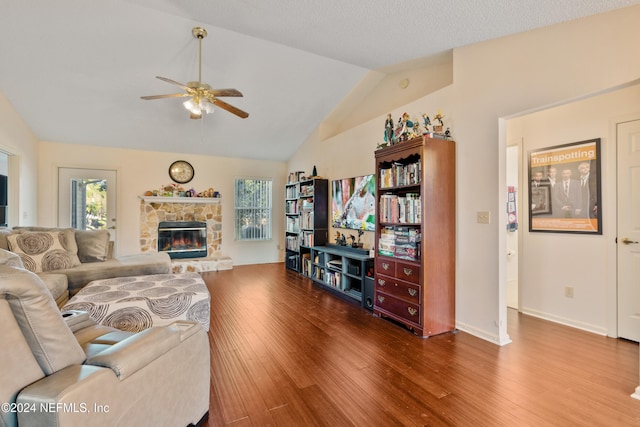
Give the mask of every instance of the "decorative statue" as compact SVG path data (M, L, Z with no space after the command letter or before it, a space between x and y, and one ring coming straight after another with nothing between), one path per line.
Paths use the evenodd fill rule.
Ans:
M401 142L402 140L403 124L402 117L399 117L396 126L394 133L394 138L395 142Z
M438 121L438 125L434 125L434 131L438 132L442 132L443 124L443 120L444 116L441 111L442 110L438 110L438 114L433 118Z
M384 137L384 141L388 144L391 145L393 144L394 136L394 125L392 117L390 113L388 113L387 116L385 123Z
M424 132L427 133L429 132L429 127L431 123L429 116L425 113L423 113L422 118L423 116L424 124Z

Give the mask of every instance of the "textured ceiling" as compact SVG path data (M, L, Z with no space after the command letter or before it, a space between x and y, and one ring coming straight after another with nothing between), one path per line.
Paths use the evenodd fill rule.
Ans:
M0 92L4 93L39 140L162 151L277 160L286 160L369 72L419 58L432 56L459 46L537 28L639 3L640 0L423 0L383 1L327 0L112 0L108 1L62 0L51 2L32 0L0 0ZM177 92L173 86L154 78L158 75L184 83L197 79L197 43L190 31L195 26L205 26L209 35L203 42L203 80L216 88L233 87L243 92L245 97L224 99L251 114L245 121L221 109L201 120L190 120L179 99L143 101L139 96Z

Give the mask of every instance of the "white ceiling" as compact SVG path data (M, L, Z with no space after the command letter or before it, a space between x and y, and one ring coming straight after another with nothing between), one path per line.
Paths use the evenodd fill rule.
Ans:
M78 0L0 0L0 92L4 93L39 140L149 150L286 161L305 140L370 70L378 70L411 60L432 56L459 46L545 26L639 3L640 0L429 0L380 1L344 0L112 0L106 1ZM179 88L154 78L159 75L184 83L197 79L197 41L190 32L194 26L205 26L209 36L203 40L202 80L216 88L237 87L245 97L223 99L251 115L245 121L221 109L199 120L190 120L179 99L141 100L139 96L180 92Z

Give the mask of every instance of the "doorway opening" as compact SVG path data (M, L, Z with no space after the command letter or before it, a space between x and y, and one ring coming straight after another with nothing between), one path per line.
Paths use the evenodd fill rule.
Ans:
M640 84L636 81L588 97L503 119L504 133L501 138L506 166L503 184L509 186L509 168L518 168L518 243L508 243L515 236L501 225L501 240L505 242L499 255L503 260L501 288L505 308L514 306L509 294L509 285L512 275L509 257L518 256L516 267L518 310L523 313L591 332L614 337L619 336L619 309L617 296L621 286L628 286L620 281L618 267L619 245L615 237L622 238L617 223L618 199L624 197L619 191L619 170L615 160L619 143L616 133L617 123L639 118L637 112L637 100L640 95ZM529 232L529 190L527 157L530 150L589 139L602 137L602 200L598 200L603 220L603 234L599 236L545 232ZM515 160L510 153L517 145L519 152Z

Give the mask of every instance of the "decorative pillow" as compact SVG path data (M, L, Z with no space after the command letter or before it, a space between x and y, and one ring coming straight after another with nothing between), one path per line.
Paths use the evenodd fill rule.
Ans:
M75 237L78 248L78 257L82 263L106 261L108 258L110 233L106 230L76 230Z
M77 255L77 245L75 239L75 232L70 228L69 230L45 232L23 232L12 234L7 237L11 251L19 255L26 269L36 273L69 268L80 265L80 261Z

